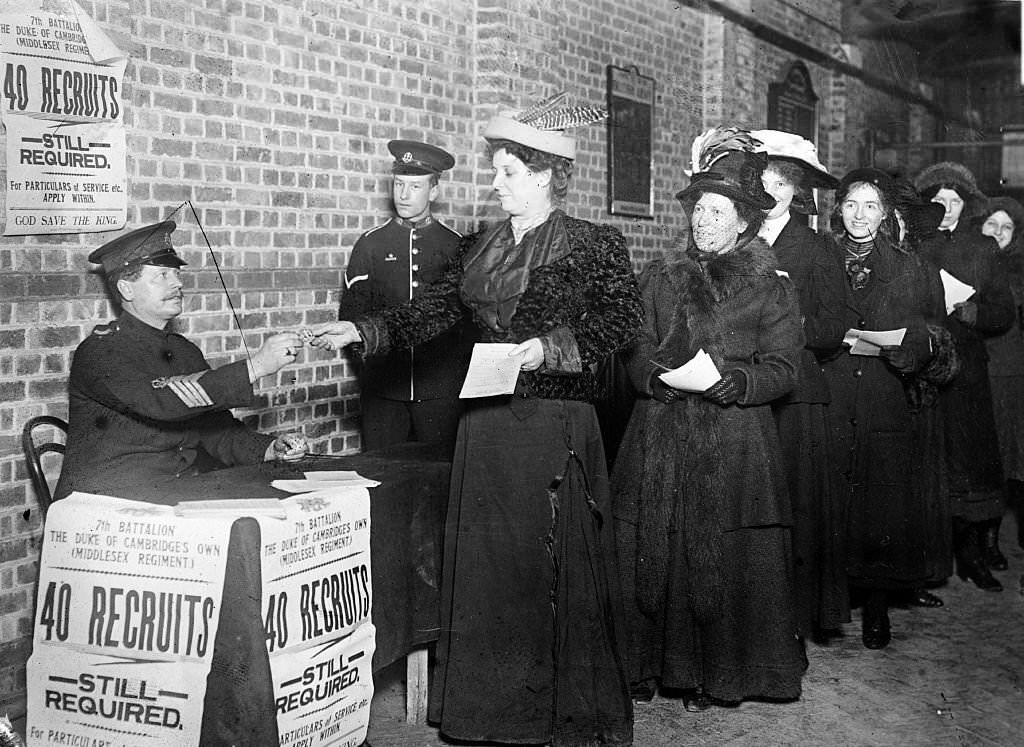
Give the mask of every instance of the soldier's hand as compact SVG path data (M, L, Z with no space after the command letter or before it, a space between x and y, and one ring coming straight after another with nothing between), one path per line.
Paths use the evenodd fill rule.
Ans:
M360 342L361 338L355 325L349 321L336 321L316 325L304 332L311 347L331 351L340 349L354 343Z
M252 355L251 362L253 372L256 379L276 372L288 364L294 362L303 344L298 334L293 332L286 332L274 335L268 338L257 352Z
M278 437L268 447L264 457L264 461L280 460L287 461L295 461L306 455L309 449L307 439L299 433L288 433Z
M539 338L531 338L515 346L508 354L508 357L521 357L520 366L523 371L533 371L538 369L544 362L544 353L542 344Z

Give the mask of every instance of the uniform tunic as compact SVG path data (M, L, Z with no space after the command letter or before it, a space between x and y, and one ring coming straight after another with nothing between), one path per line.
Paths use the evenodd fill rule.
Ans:
M129 486L147 478L185 474L218 463L227 466L260 462L273 438L253 431L227 413L228 408L247 406L254 400L245 360L212 370L197 346L178 334L154 328L125 311L118 320L95 328L76 350L71 367L69 389L69 433L60 478L55 491L55 499L79 491L131 498Z
M360 373L364 449L375 449L407 440L411 425L417 440L445 441L450 445L454 437L460 410L458 397L475 337L467 324L459 324L437 337L411 348L397 348L364 361ZM354 245L345 276L345 287L339 306L339 319L352 319L405 303L421 295L426 287L438 280L456 255L460 234L430 217L416 224L395 216L390 222L364 233Z

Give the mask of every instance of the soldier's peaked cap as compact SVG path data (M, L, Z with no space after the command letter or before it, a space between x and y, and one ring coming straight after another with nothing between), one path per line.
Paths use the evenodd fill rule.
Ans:
M426 143L410 140L393 140L388 143L388 148L395 160L392 169L394 174L422 175L429 174L438 174L453 167L455 163L454 157L446 151L438 147Z
M92 252L88 257L89 262L102 264L105 273L122 272L145 264L168 267L179 267L186 264L174 251L171 241L171 235L177 226L173 220L167 220L136 229L122 235L104 244Z

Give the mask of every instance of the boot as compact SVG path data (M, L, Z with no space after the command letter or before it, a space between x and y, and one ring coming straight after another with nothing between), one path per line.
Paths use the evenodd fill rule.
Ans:
M998 518L984 522L981 537L981 547L982 555L988 567L993 570L1007 570L1008 564L1006 557L1001 552L998 545L999 532L1002 519Z
M887 610L887 598L885 590L872 590L867 593L862 610L862 642L867 649L880 649L886 647L891 639L890 623Z
M981 528L980 523L969 522L959 518L954 518L954 546L956 565L956 573L962 579L971 581L982 590L997 592L1002 590L1002 586L998 580L994 578L985 562L981 549L980 536Z

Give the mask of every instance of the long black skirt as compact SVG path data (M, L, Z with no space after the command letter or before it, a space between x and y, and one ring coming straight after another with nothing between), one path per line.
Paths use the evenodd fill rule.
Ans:
M632 744L632 706L619 640L622 618L605 458L594 409L590 404L567 401L494 398L473 403L462 416L455 452L446 529L442 599L442 627L429 713L446 736L464 740L515 743L551 743L557 746Z

